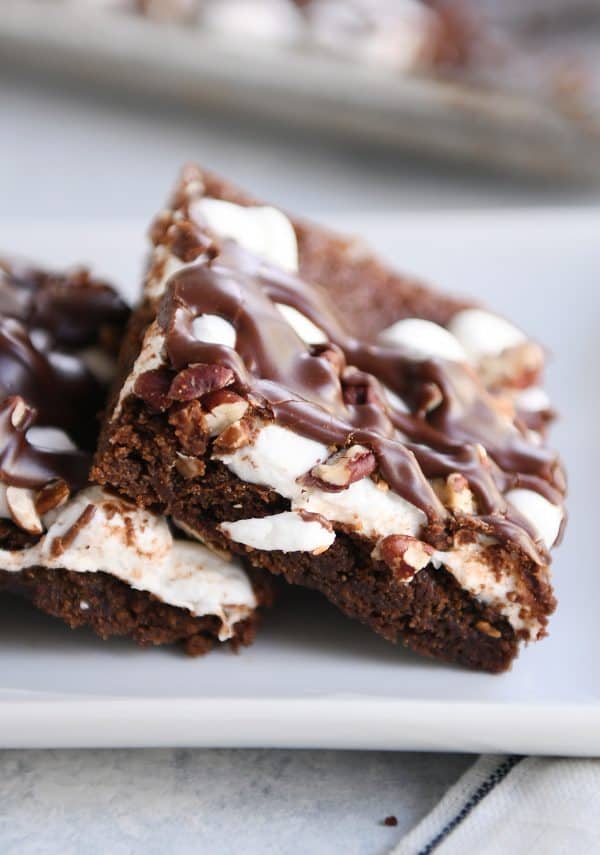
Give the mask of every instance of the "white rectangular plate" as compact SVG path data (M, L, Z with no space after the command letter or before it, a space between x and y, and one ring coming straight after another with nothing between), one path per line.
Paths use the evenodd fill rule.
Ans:
M74 632L10 596L0 599L0 744L6 746L271 746L531 752L600 755L600 573L596 565L599 459L600 387L597 374L600 357L600 212L567 210L492 212L389 216L358 214L320 220L363 234L398 267L421 274L443 288L475 296L508 315L549 346L551 357L548 385L562 416L553 438L564 455L570 473L570 525L555 562L555 583L560 604L548 639L523 651L509 675L489 676L432 663L386 642L340 615L317 595L291 588L265 621L256 644L237 656L224 649L193 661L174 649L140 650L125 641L102 642L84 630ZM144 248L143 223L21 223L2 226L0 251L17 252L50 263L89 262L134 293Z

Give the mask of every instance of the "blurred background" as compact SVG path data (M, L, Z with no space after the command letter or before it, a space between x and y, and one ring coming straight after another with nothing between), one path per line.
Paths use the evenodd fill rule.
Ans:
M166 198L182 162L194 159L275 204L334 223L348 213L357 225L361 214L443 210L597 205L600 198L600 0L180 0L2 0L0 7L0 222L41 220L72 222L135 220L142 231ZM47 839L26 851L74 853L85 833L88 852L125 852L195 851L200 828L215 852L229 852L231 828L238 830L248 852L332 852L332 833L341 852L383 852L426 812L473 759L467 755L306 752L166 751L156 752L0 752L6 820L1 851L22 853L27 828ZM386 828L379 821L394 809L399 826ZM74 244L72 262L82 261Z
M1 178L12 216L151 217L183 160L194 158L286 207L304 212L541 204L596 201L600 171L600 0L264 0L3 0L0 20Z

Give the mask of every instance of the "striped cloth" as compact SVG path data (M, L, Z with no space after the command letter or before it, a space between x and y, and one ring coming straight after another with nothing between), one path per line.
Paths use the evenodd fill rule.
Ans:
M394 849L391 855L508 855L583 855L600 852L600 760L484 755L458 781L431 812Z

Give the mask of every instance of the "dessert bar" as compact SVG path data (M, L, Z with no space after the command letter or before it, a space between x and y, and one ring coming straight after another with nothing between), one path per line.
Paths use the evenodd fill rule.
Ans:
M546 447L544 433L552 411L538 383L544 360L543 350L513 324L471 303L447 297L389 269L359 240L343 238L263 204L196 166L185 168L169 207L159 215L151 231L153 246L141 304L124 347L120 373L98 447L93 477L142 506L169 514L179 528L214 548L243 556L256 566L322 592L344 613L426 655L497 673L508 668L522 641L542 639L555 603L550 581L549 554L563 527L564 472L555 453Z
M166 520L87 482L109 380L113 378L119 344L130 310L111 287L82 269L63 274L47 273L18 262L0 261L0 588L24 593L42 610L63 619L71 627L88 624L101 636L126 635L143 645L182 641L190 653L202 653L219 640L245 644L253 637L258 603L269 598L269 586L259 581L260 572L251 571L255 585L240 563L208 551L200 544L174 538Z

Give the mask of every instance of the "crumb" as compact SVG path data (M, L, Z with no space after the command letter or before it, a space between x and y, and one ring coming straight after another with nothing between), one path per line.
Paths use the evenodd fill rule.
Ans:
M383 822L383 825L391 827L394 827L398 825L398 821L396 816L394 815L390 815L385 818Z

